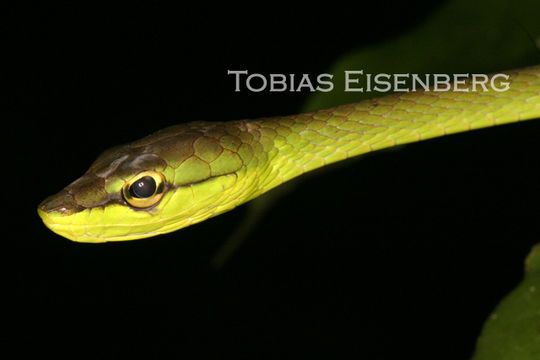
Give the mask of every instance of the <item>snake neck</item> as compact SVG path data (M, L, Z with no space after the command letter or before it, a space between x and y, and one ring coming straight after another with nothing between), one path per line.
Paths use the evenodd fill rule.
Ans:
M344 159L380 149L460 132L540 117L540 65L528 68L505 72L508 77L498 79L507 81L509 85L507 91L496 91L490 88L485 91L425 91L396 94L332 108L298 115L260 119L246 123L249 131L255 134L265 154L265 170L259 180L259 191L264 192L306 172ZM494 74L488 76L488 82L493 78Z

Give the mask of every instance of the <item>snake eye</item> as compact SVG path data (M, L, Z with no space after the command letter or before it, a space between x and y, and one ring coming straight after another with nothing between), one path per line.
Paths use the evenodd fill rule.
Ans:
M126 202L132 206L138 208L146 208L155 205L162 197L164 193L165 183L165 178L161 173L153 171L146 171L140 173L125 183L122 189L122 194Z
M140 198L147 198L151 196L155 193L156 187L156 182L151 176L146 176L136 181L131 185L129 189L130 193L133 197Z

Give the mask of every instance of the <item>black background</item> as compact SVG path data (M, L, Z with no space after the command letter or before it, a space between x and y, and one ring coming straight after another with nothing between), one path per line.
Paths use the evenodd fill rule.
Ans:
M240 224L248 206L180 231L151 239L101 245L75 244L54 234L43 226L35 211L38 203L82 174L97 155L106 148L136 139L165 126L191 120L223 121L299 112L308 94L235 93L227 69L247 69L251 72L323 73L342 52L396 37L428 17L440 4L420 1L363 4L358 10L337 8L337 4L276 7L251 4L217 8L211 3L169 6L158 3L132 2L128 5L23 5L9 9L5 30L3 84L4 155L7 166L3 180L8 222L3 227L6 297L11 300L8 342L18 339L28 344L48 334L53 336L46 349L58 352L71 337L81 341L76 354L99 358L134 356L163 358L171 353L181 356L195 349L198 354L286 357L293 352L308 359L317 355L379 359L409 355L421 360L469 358L483 323L500 299L521 281L524 258L539 236L538 146L539 122L517 124L427 141L341 163L295 182L295 188L268 212L246 242L219 272L212 269L208 263L223 241Z

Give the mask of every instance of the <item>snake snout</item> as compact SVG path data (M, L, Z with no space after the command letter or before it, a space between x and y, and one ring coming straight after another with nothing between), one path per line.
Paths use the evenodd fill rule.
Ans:
M54 195L48 197L41 202L38 206L38 210L46 213L50 213L54 212L63 215L70 215L80 210L80 206L76 202L73 196L65 189Z

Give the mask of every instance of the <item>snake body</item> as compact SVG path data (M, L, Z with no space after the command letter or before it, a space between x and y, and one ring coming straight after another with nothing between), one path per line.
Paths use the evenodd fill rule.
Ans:
M393 94L356 103L298 115L226 122L195 122L169 127L139 140L106 151L95 161L84 175L57 194L46 199L38 206L38 212L47 227L66 238L82 242L98 242L128 240L148 237L174 231L230 210L297 176L329 164L372 151L454 133L536 118L540 118L540 65L506 72L510 83L508 91L447 91L443 92L423 91ZM148 198L134 193L130 187L144 176L144 180L156 185Z

